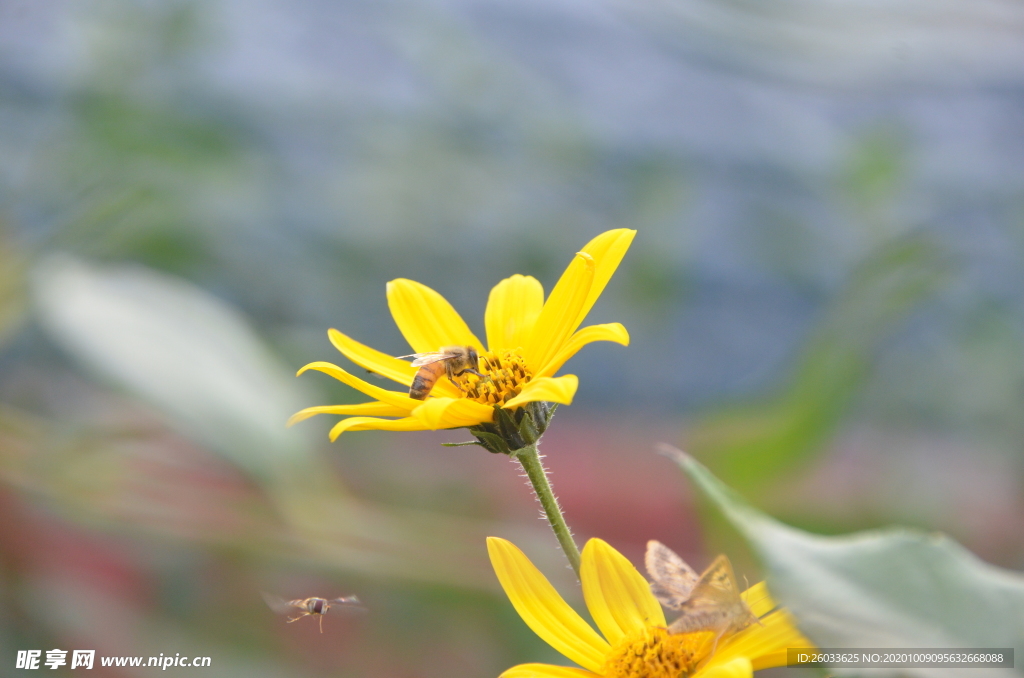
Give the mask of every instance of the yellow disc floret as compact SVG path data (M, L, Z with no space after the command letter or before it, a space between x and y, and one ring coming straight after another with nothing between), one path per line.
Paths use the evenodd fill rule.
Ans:
M479 353L479 365L478 370L482 376L478 376L467 372L453 379L467 397L487 405L501 405L519 395L524 385L532 379L532 374L518 350L503 350Z
M707 654L705 647L709 633L670 634L664 627L648 627L637 633L627 635L608 654L603 675L609 678L685 678L693 674L697 665Z

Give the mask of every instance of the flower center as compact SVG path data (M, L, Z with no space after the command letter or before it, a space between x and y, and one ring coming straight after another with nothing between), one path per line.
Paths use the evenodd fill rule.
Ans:
M464 392L467 397L488 405L502 405L520 393L524 385L532 379L532 373L527 367L524 360L517 351L501 349L497 351L480 353L478 369L483 376L479 377L467 372L454 378L455 382Z
M609 678L686 678L694 672L697 665L707 653L708 633L703 632L682 634L671 634L663 627L647 627L642 632L626 636L613 648L606 661L603 675Z

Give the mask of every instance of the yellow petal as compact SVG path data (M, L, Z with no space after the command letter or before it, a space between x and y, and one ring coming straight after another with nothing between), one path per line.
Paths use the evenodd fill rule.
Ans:
M493 421L493 407L463 398L457 398L440 397L438 398L429 398L413 411L412 415L422 422L426 428L432 430L474 426L483 422Z
M505 408L514 408L530 402L541 401L570 405L578 386L578 378L574 375L564 375L559 377L542 377L533 379L524 386L519 395L511 399L502 406Z
M695 674L695 678L751 678L754 670L750 660L745 657L738 657L724 663L718 663L714 665L709 665Z
M389 308L401 332L416 353L436 351L443 346L472 346L479 351L483 351L483 345L470 330L468 326L447 300L434 290L417 282L405 279L397 279L387 283L387 296Z
M534 278L517 274L498 283L490 293L485 313L485 326L490 350L507 349L516 349L524 346L543 307L544 300L542 284Z
M528 364L536 371L547 365L561 350L566 339L577 329L591 309L617 268L635 236L635 231L628 229L616 229L602 234L590 241L575 257L552 291L536 323L530 338L523 347ZM587 263L581 265L581 259Z
M329 375L371 397L409 412L421 404L421 401L410 398L407 394L387 390L364 381L352 375L336 365L324 362L314 362L305 366L298 371L298 376L312 369Z
M502 673L499 678L601 678L597 674L578 668L533 663L535 664L524 664L513 667Z
M349 417L338 422L329 433L330 441L334 441L345 431L373 430L402 431L413 431L426 430L425 426L418 420L414 418L390 419L384 419L369 417Z
M787 648L794 647L812 648L816 645L805 637L796 626L795 621L788 610L783 609L772 613L760 622L764 625L764 630L756 637L739 639L748 645L745 649L752 660L755 670L774 667L785 666L787 662ZM759 645L754 645L755 640Z
M807 640L798 630L790 613L784 609L778 609L747 628L731 637L719 647L717 652L708 662L709 667L723 662L727 662L736 657L748 657L756 669L786 665L785 649L789 647L813 647L813 643Z
M753 585L741 594L744 601L755 616L760 617L775 608L776 604L769 594L766 583L763 581Z
M363 368L409 387L418 369L412 366L410 362L394 357L371 348L334 329L329 329L328 333L331 343L344 355L353 362ZM435 385L432 392L438 395L459 396L459 390L447 380L439 380Z
M795 644L787 647L787 649L777 650L770 653L763 654L751 660L754 669L759 671L768 668L780 667L788 665L788 647L798 647L813 648L815 644L808 642L801 644Z
M554 357L535 374L535 376L553 376L561 366L579 351L584 345L596 341L610 341L628 346L630 339L628 332L624 326L619 323L611 323L589 326L575 332Z
M287 422L287 427L319 414L356 415L391 417L402 417L408 415L408 410L381 402L375 402L347 405L332 405L308 407L292 415Z
M562 345L578 327L577 319L586 301L593 282L596 266L592 256L581 252L576 255L550 294L539 315L524 348L524 356L528 365L537 370L544 366L562 349Z
M582 586L585 600L592 617L610 644L614 646L626 635L643 632L647 626L666 626L666 620L659 604L650 591L648 582L627 559L601 539L590 539L582 551L581 574Z
M332 328L328 330L328 335L331 342L342 354L361 367L410 387L418 368L413 367L410 362L394 357L371 348Z
M331 339L331 343L346 357L361 368L395 381L404 386L412 386L418 368L414 368L410 362L393 356L361 343L336 330L332 329L327 331L327 336ZM453 384L446 381L438 381L434 386L435 392L441 395L459 395L459 389Z
M487 541L489 555L498 579L516 610L528 626L555 649L574 662L594 672L601 671L605 658L610 650L608 643L597 634L558 594L550 583L518 548L504 539L489 537Z
M598 298L614 273L629 247L637 231L629 229L616 229L604 233L591 240L581 251L589 254L594 258L596 265L595 276L587 299L577 319L573 330L580 325Z

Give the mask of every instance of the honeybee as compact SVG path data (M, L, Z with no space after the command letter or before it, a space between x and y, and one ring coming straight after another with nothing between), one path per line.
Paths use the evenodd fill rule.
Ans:
M735 633L759 621L742 598L730 561L725 555L719 555L700 576L675 553L659 542L653 540L648 542L645 563L648 573L654 581L650 584L652 593L667 608L679 611L681 615L668 627L669 633L691 633L699 631L716 631L712 654L718 642L724 635Z
M425 400L440 377L445 374L449 380L458 385L453 378L468 373L483 377L477 369L479 358L476 350L471 346L446 346L435 352L420 353L399 357L404 358L413 357L412 366L420 368L414 378L410 389L409 396L414 399Z
M341 597L330 600L318 597L311 597L303 599L296 599L287 601L277 596L264 592L262 596L269 607L278 614L289 614L299 612L296 616L289 618L286 623L292 623L306 616L314 615L319 617L320 630L322 634L322 620L332 606L342 606L355 610L365 610L358 598L354 596Z

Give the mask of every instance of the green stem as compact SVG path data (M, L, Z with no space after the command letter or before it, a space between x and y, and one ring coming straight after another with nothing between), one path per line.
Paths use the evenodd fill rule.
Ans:
M514 455L520 462L542 506L549 523L561 547L574 571L579 579L581 557L554 493L540 458L536 442L516 451Z

